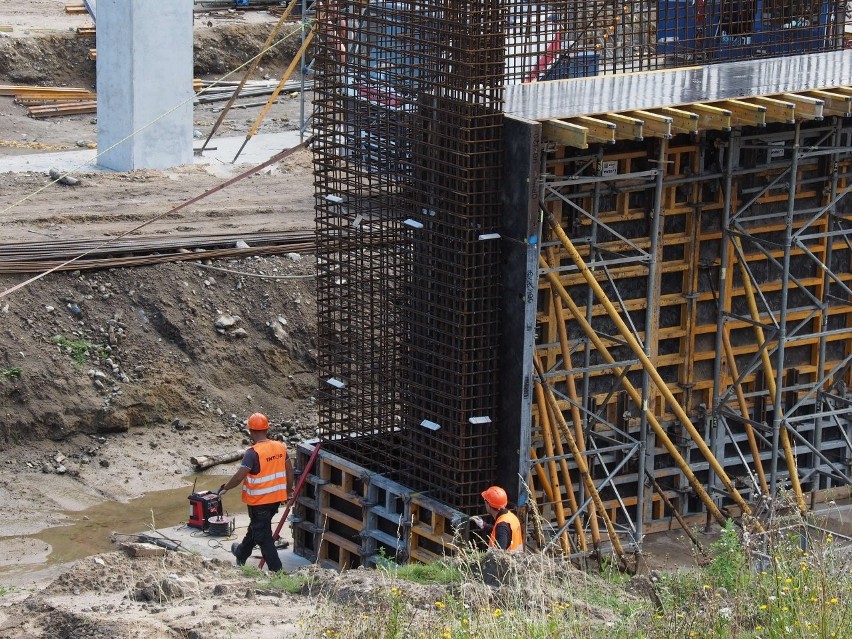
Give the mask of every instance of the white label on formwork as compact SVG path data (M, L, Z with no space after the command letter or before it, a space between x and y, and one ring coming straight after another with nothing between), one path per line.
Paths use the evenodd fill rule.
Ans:
M778 158L783 158L785 154L785 145L784 141L779 141L775 142L769 142L769 159Z
M603 161L601 164L601 176L607 177L616 176L618 173L618 161Z

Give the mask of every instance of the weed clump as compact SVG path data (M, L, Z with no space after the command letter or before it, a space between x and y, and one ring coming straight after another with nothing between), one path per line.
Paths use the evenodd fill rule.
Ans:
M329 600L330 614L323 612L322 636L331 639L637 639L778 639L792 637L807 639L837 639L850 636L852 620L852 555L834 536L816 527L811 520L799 517L771 522L770 531L758 534L745 532L728 520L710 551L710 558L688 569L657 573L647 582L652 590L637 596L632 580L605 563L601 575L580 571L562 558L531 554L516 556L500 553L482 553L463 548L457 556L425 566L414 564L401 567L384 557L378 564L383 587L369 596L370 606Z
M88 356L93 352L100 354L100 351L94 344L82 339L73 340L61 335L54 335L51 341L62 349L66 353L70 355L77 364L83 364Z

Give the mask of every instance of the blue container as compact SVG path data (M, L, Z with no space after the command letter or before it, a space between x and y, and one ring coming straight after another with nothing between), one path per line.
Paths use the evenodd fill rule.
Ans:
M763 0L759 0L756 22L757 26L756 47L761 55L778 56L829 49L831 44L828 40L828 30L831 20L831 0L823 0L820 4L818 16L774 16L763 9Z
M684 55L692 53L696 46L696 19L695 0L659 0L657 12L657 53L664 55Z
M757 18L762 12L762 0L756 2L744 0L715 0L706 4L706 23L708 35L713 37L708 42L708 52L711 60L716 61L747 59L755 58L756 52L756 34L758 26Z
M593 77L599 75L599 54L594 51L570 51L561 55L546 72L542 80L556 80L561 79Z

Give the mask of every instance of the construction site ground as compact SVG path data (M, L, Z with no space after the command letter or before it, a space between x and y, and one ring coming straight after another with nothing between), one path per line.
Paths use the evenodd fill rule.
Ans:
M322 627L316 616L335 602L361 602L362 607L388 588L381 575L359 571L344 577L317 571L319 588L296 596L266 591L231 563L228 540L199 545L195 553L129 558L111 540L177 525L187 517L187 495L194 489L214 489L235 469L235 462L194 474L189 457L237 451L248 443L240 428L249 413L260 410L270 415L273 433L292 444L315 435L315 304L311 255L287 254L162 264L53 273L0 300L0 637L252 637L309 636ZM0 97L0 207L3 244L31 242L45 248L58 241L114 238L223 182L251 164L234 167L220 160L162 171L100 172L87 165L73 172L79 186L50 185L42 153L56 153L57 168L70 169L67 153L90 149L97 140L94 114L35 120L9 97ZM170 238L313 228L313 185L310 154L304 148L282 162L130 235ZM90 22L85 16L65 14L63 0L32 0L0 6L0 84L94 87L95 65L86 55L95 42L75 36L75 29ZM264 12L196 16L196 76L213 80L257 53L275 19ZM264 136L282 134L282 147L297 138L301 105L297 95L287 95L275 105L260 131ZM242 138L258 115L259 106L231 111L219 135ZM651 563L657 567L691 555L679 532L671 534ZM174 584L173 597L157 601L134 595L153 579ZM280 48L258 76L279 77L296 45ZM205 137L218 116L216 103L195 109L195 128ZM0 292L21 283L33 274L1 274ZM440 587L424 587L418 598L427 604L442 598ZM236 490L225 501L230 512L243 513ZM605 621L612 611L594 610L588 616ZM232 329L216 330L223 317L235 323ZM12 171L9 157L21 163Z

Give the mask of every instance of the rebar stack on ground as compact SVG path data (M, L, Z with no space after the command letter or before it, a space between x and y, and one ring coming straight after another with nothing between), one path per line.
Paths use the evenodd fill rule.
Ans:
M59 270L82 270L86 269L149 265L167 262L225 258L256 255L278 255L292 252L311 253L315 248L314 233L309 231L293 231L278 233L255 233L199 236L141 237L113 241L99 240L50 240L28 243L0 244L0 273L32 273L51 268L86 252L88 257L70 264ZM249 244L249 248L238 248L234 246L239 241Z

